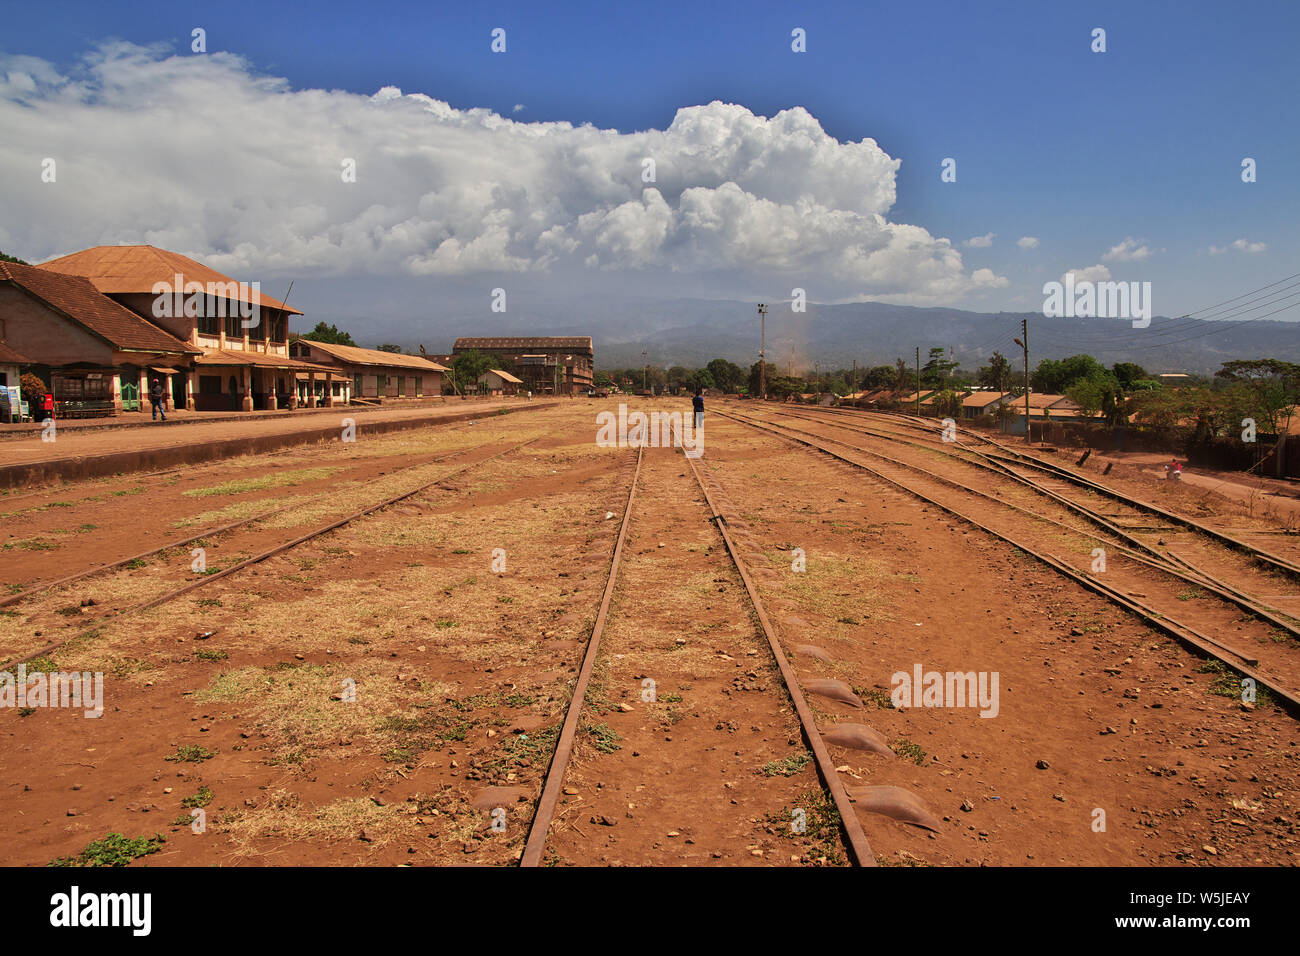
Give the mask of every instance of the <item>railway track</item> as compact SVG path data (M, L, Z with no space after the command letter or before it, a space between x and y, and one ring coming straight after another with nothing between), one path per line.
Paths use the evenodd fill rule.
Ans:
M880 438L930 452L938 452L954 460L1012 480L1030 489L1103 532L1104 536L1092 535L1100 543L1120 548L1128 557L1154 567L1159 567L1191 584L1209 591L1300 640L1300 622L1295 615L1267 602L1279 600L1300 601L1300 589L1289 595L1262 596L1261 588L1275 590L1276 582L1259 567L1244 565L1235 551L1227 554L1215 551L1208 542L1202 547L1210 549L1197 563L1174 551L1161 537L1179 529L1175 526L1163 527L1143 536L1133 524L1121 524L1119 518L1128 518L1130 522L1142 511L1135 504L1128 514L1112 514L1099 511L1086 502L1062 493L1060 486L1053 487L1009 467L992 456L974 450L968 458L966 448L952 449L958 442L940 442L932 444L907 440L893 433L849 426L782 410L778 415ZM960 483L917 467L931 478L974 490ZM978 493L1007 507L1016 507L998 496L994 494ZM1236 584L1223 578L1225 565L1235 572ZM1202 565L1212 561L1221 570L1216 574L1207 572ZM848 447L880 456L878 452L844 443ZM1274 556L1260 553L1255 555L1262 564ZM1071 527L1054 519L1046 518L1064 528ZM1250 582L1248 587L1238 586L1243 582ZM1251 546L1239 542L1243 549Z
M836 771L835 765L817 727L815 716L787 659L786 652L769 619L758 592L737 547L727 529L726 516L720 512L695 463L682 456L705 502L699 520L711 524L744 588L749 608L764 638L781 682L777 692L788 696L819 777L838 812L842 841L852 865L874 866L876 861L849 796ZM582 665L546 777L520 861L522 867L542 866L556 820L566 775L572 763L575 742L589 698L592 677L610 621L611 606L618 590L629 533L636 512L637 492L645 458L645 448L640 450L599 611L584 653ZM742 720L739 707L728 710Z
M284 512L284 507L276 507L239 520L209 528L185 538L172 540L162 545L120 559L47 581L40 581L25 587L19 592L0 599L0 608L9 607L23 603L40 594L56 588L72 585L153 558L170 551L187 547L197 542L220 537L278 516ZM462 456L486 446L476 446L469 449L463 449L400 466L387 473L387 478ZM294 504L294 509L305 509L319 504L336 493L330 490ZM284 455L290 452L279 452L275 455ZM171 474L176 472L161 472L157 474Z
M880 417L923 437L929 447L951 455L955 446L1005 473L1028 479L1026 471L1034 472L1059 482L1058 489L1070 488L1106 498L1132 511L1156 517L1169 525L1160 532L1186 529L1242 554L1260 566L1300 580L1300 563L1204 523L1127 494L1080 473L969 429L960 433L990 451L973 448L960 438L953 442L943 442L935 438L940 423L927 419L889 413L871 413L840 409L826 409L835 416L873 422L875 429L858 425L861 432L897 440L898 432L881 431ZM1094 511L1089 504L1072 498L1079 507ZM781 414L795 414L783 409Z
M892 458L881 453L809 431L720 411L723 417L817 451L866 472L886 483L1002 540L1111 601L1199 653L1209 656L1273 693L1293 716L1300 716L1300 700L1295 685L1300 666L1294 655L1275 658L1270 664L1285 665L1285 677L1258 669L1259 658L1253 647L1231 644L1182 622L1168 612L1168 603L1156 608L1145 592L1108 585L1099 575L1078 570L1040 535L1025 531L1024 520L1045 521L1044 516L1015 507L986 492L968 487L949 477L930 473L914 463ZM1179 578L1178 569L1155 562L1137 560L1134 556L1129 574L1138 569ZM973 514L970 505L996 502L1008 520L981 519ZM1225 588L1220 597L1231 597ZM863 457L874 459L869 465ZM1129 558L1121 552L1121 561Z
M99 618L89 626L57 641L48 642L36 650L12 653L4 659L3 664L9 666L43 657L70 643L92 637L106 624L154 608L254 566L262 562L352 523L366 516L418 495L475 468L496 460L541 440L554 432L550 432L516 443L501 451L439 475L414 487L371 503L286 541L280 542L232 565L183 584ZM49 583L46 588L51 589L104 573L108 569L97 568L71 578ZM401 469L406 470L428 466L478 450L484 446L475 447ZM226 533L238 527L264 520L274 513L264 513L217 530ZM146 553L154 556L178 545L174 543ZM210 531L182 542L186 544L214 534ZM114 566L126 566L132 558ZM27 595L16 595L20 599Z

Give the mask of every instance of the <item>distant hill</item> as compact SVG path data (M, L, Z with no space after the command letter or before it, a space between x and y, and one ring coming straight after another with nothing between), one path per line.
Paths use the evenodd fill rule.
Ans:
M1030 362L1088 352L1107 365L1132 360L1153 372L1215 372L1223 361L1235 358L1270 357L1300 362L1300 323L1265 320L1253 322L1206 322L1155 317L1147 329L1134 329L1127 319L1047 319L1040 313L981 313L943 308L923 308L875 303L843 305L810 305L807 314L790 313L785 305L771 307L767 319L768 361L801 370L817 364L823 369L891 363L899 356L912 363L919 345L923 363L930 346L951 348L954 359L970 370L985 362L996 348L1016 364L1022 353L1012 340L1020 335L1022 318L1030 322ZM674 303L689 320L654 332L643 340L594 331L598 365L605 368L641 365L641 349L647 349L646 361L662 365L698 366L717 356L748 366L758 359L759 323L754 304L738 302L706 303Z
M1227 359L1269 357L1300 362L1300 321L1211 322L1155 317L1147 329L1134 329L1128 320L1046 318L1040 313L989 313L866 302L840 305L809 304L807 313L792 313L788 303L771 305L767 320L768 360L784 368L793 361L797 371L889 363L900 357L912 362L918 345L924 358L930 346L949 347L964 369L975 370L997 348L1016 365L1021 353L1014 343L1022 318L1029 318L1031 363L1088 351L1106 365L1132 360L1152 372L1212 373ZM759 323L754 302L622 295L605 290L598 294L566 295L552 286L512 297L508 313L490 314L482 290L445 289L432 301L423 285L352 280L325 280L298 306L306 310L303 332L322 319L348 331L365 347L393 341L414 352L421 343L433 353L449 351L456 337L467 335L593 335L598 368L630 367L650 364L698 367L719 356L745 366L758 360Z

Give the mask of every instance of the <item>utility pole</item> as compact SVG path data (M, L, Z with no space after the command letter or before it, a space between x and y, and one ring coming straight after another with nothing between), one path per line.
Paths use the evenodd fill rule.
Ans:
M920 374L919 351L919 345L916 348L916 413L919 418L920 414L920 399L921 383Z
M1028 332L1027 319L1022 319L1022 332L1023 340L1017 337L1014 342L1022 347L1024 354L1024 376L1025 398L1026 430L1026 443L1031 445L1030 428L1030 402Z
M643 349L643 392L648 391L647 383L648 371L648 364L646 360L647 350Z
M853 394L857 392L856 372L856 359L853 359L853 365L852 378L850 382L850 394Z
M765 304L759 303L757 307L761 323L760 364L760 396L761 400L766 401L765 355L765 320L767 309Z

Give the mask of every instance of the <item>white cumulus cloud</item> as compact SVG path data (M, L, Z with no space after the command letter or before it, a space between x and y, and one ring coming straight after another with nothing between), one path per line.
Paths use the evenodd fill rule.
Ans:
M522 122L485 109L457 109L428 95L386 87L369 96L336 90L296 89L232 54L172 55L161 49L114 42L99 47L67 74L34 57L0 57L0 126L6 133L0 164L7 213L0 227L0 247L34 261L96 244L150 243L199 258L236 276L254 268L282 274L460 276L491 272L548 273L554 269L780 272L837 283L857 294L941 302L1006 283L986 268L968 273L954 244L915 225L890 222L899 164L870 139L840 143L801 107L762 118L740 105L717 102L680 109L666 127L628 133L563 122ZM40 182L43 157L57 160L57 182ZM654 159L654 181L643 181L644 159ZM347 160L355 161L355 183L342 177Z
M1069 270L1061 276L1061 281L1065 282L1065 275L1073 273L1075 283L1087 281L1093 282L1109 280L1111 275L1108 267L1103 264L1097 264L1086 268Z
M1039 241L1038 237L1026 236L1017 240L1017 245L1023 249L1038 249Z
M1151 249L1143 240L1139 240L1132 237L1127 237L1102 256L1103 261L1117 261L1121 262L1145 260L1153 254Z
M966 240L964 244L968 247L973 248L987 248L991 246L995 237L994 233L991 232L984 235L972 237Z

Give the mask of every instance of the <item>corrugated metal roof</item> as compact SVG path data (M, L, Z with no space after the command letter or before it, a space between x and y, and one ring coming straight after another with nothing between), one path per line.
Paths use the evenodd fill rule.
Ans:
M201 350L187 344L101 293L88 279L74 275L67 275L37 267L0 262L0 281L7 280L49 305L117 349L182 354L199 354Z
M210 350L195 359L195 364L199 366L244 366L311 371L326 373L338 371L329 367L284 356L248 351Z
M528 349L585 351L594 353L592 336L574 336L572 337L478 337L458 338L453 346L455 352L477 349Z
M123 245L119 246L98 246L41 263L39 268L69 275L85 276L104 294L153 293L155 284L163 281L173 286L177 273L183 277L183 282L214 283L228 284L239 282L185 256L149 245ZM256 295L239 295L235 300L283 310L293 314L304 314L267 295L260 293Z
M298 339L308 346L318 348L341 361L353 364L376 366L405 367L428 371L449 371L445 367L422 357L371 349L320 342L309 339Z
M506 382L517 384L523 384L522 380L514 376L509 373L499 369L490 369L489 372L496 375Z
M983 407L1007 396L1011 394L1010 392L1002 393L1004 392L983 391L973 393L963 398L962 403L964 407Z

